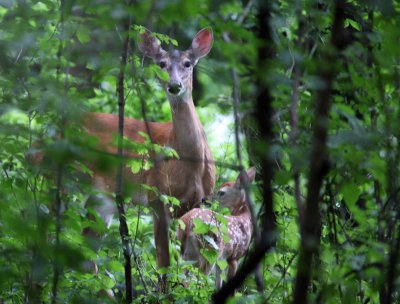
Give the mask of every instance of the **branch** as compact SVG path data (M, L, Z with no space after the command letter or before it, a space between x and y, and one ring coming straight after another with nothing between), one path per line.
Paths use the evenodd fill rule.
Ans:
M279 286L282 281L285 277L287 273L287 272L295 259L297 257L297 253L295 253L290 259L288 264L284 269L282 274L279 280L274 287L269 295L266 300L267 301L271 298L275 291Z
M306 201L306 208L304 218L304 226L301 235L301 244L298 264L298 268L295 283L293 302L297 304L307 303L307 291L310 283L313 258L317 257L319 253L320 231L320 211L319 207L320 195L320 191L323 179L328 171L329 166L328 162L327 143L328 122L331 103L331 90L336 73L335 66L338 59L340 50L344 48L350 41L346 39L346 34L344 28L344 20L345 0L337 0L335 7L334 18L330 43L332 47L328 48L325 52L319 76L325 86L317 91L316 102L315 122L310 157L310 169L308 181L308 191Z
M154 236L156 247L157 264L159 268L166 268L170 266L169 243L169 212L166 205L158 198L157 198L150 204L155 214L154 218ZM140 86L136 83L136 88L141 104L141 113L146 127L146 131L149 137L151 143L154 143L147 117L146 107L146 103L141 92ZM151 151L150 154L154 164L154 170L157 172L161 172L161 162L170 160L168 158L162 157ZM163 293L167 293L168 286L167 277L165 273L159 277L160 288ZM160 184L159 179L156 179L156 188L160 190Z

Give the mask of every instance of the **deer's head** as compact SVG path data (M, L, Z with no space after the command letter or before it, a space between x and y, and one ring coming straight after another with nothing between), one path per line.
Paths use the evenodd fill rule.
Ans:
M213 34L211 28L205 28L198 32L192 41L190 48L185 51L174 50L166 51L161 47L160 42L150 31L146 31L140 35L139 48L144 55L153 59L154 62L162 69L168 73L169 77L169 81L164 83L165 89L169 97L170 101L187 101L191 97L192 89L192 79L193 69L199 59L207 55L211 49L213 41Z
M248 185L253 182L255 178L256 170L254 166L245 172L241 172L237 178L235 182L228 182L223 184L216 195L216 199L220 202L220 206L223 208L227 208L231 211L232 215L236 215L246 210L247 210L247 206L244 187L246 182Z

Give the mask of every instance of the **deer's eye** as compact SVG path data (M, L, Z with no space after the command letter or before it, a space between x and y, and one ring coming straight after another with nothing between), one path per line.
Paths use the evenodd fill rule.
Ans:
M162 68L162 69L166 67L166 62L164 61L160 61L159 64L160 68Z
M219 196L217 197L221 197L225 195L225 192L223 191L218 191L217 195Z
M185 61L184 63L184 67L187 68L189 68L191 66L191 62L189 61Z

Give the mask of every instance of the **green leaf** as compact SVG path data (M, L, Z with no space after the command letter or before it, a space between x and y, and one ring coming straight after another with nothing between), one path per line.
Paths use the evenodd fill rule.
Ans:
M223 215L218 213L214 213L214 215L217 221L222 225L226 225L228 223L228 219Z
M181 230L185 230L186 226L184 222L180 219L177 220L178 226Z
M178 41L174 39L170 39L170 41L174 46L178 46Z
M360 192L357 185L353 184L355 183L347 182L349 183L344 184L341 189L341 192L346 203L350 205L354 205L354 203L358 200L360 193Z
M168 146L163 146L165 147L161 147L161 151L165 157L179 159L179 156L175 149L172 148Z
M177 198L163 194L163 195L160 196L160 200L165 204L170 204L174 206L180 206L180 202Z
M139 172L142 166L142 161L137 159L129 159L126 166L130 168L132 173L135 174Z
M225 270L228 265L227 261L223 259L219 260L217 262L218 267L222 270Z
M204 248L200 249L200 251L201 255L209 262L207 263L214 264L217 260L218 256L218 252L215 250L213 249Z
M105 290L113 288L116 282L107 275L100 274L99 277L99 278L102 288L107 289Z
M165 204L169 204L169 200L167 195L162 194L162 195L159 196L160 200Z
M168 82L170 78L168 72L167 72L163 70L157 65L152 65L151 67L152 71L156 74L158 78L165 82Z
M209 225L208 225L203 221L199 218L194 218L193 221L194 227L193 232L197 234L205 234L209 232L210 230Z
M81 43L86 43L90 41L90 33L88 28L84 26L80 26L79 31L78 29L77 36L78 38Z
M355 29L359 31L361 31L361 28L359 24L355 21L351 19L347 19L349 18L345 19L345 23L344 21L345 27L347 27L351 26Z
M124 272L124 268L122 264L118 261L112 260L107 263L107 269L115 273L122 273Z
M290 172L284 170L280 170L278 171L277 171L275 176L275 180L278 186L279 185L287 185L291 179L292 177Z
M170 196L169 197L169 201L172 205L176 206L180 206L180 202L177 198Z

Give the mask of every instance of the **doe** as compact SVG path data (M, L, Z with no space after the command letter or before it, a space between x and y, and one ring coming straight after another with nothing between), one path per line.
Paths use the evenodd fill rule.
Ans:
M160 42L155 35L146 30L140 34L139 48L143 55L149 57L164 71L169 75L168 80L162 82L170 104L172 115L172 121L163 123L153 122L146 122L131 118L125 118L125 136L132 141L142 143L147 139L141 133L147 133L156 145L172 147L178 154L180 159L161 160L159 164L148 170L141 170L137 173L133 173L128 167L124 169L124 183L129 184L144 184L156 187L159 193L173 196L180 200L180 208L172 215L178 217L200 203L203 197L210 195L215 183L215 167L212 156L203 127L196 112L192 97L192 80L193 70L200 58L206 56L211 49L213 41L213 34L211 28L205 28L197 33L193 39L190 47L186 51L173 50L167 51L162 48ZM155 211L154 222L154 230L158 267L168 267L170 263L168 233L169 212L167 208L154 193L141 190L132 194L133 201L139 201L150 204ZM116 154L117 149L113 139L118 132L118 116L113 114L99 113L88 113L84 116L83 125L87 133L98 139L97 149L101 151ZM100 170L94 166L90 166L94 173L93 180L95 187L105 192L115 192L115 175ZM94 200L92 208L96 210L108 226L116 210L115 203L110 198L102 197ZM135 157L139 156L133 151L124 151L126 157Z

